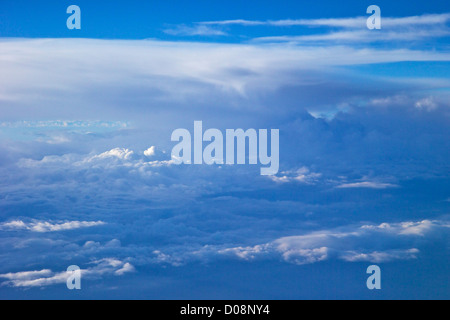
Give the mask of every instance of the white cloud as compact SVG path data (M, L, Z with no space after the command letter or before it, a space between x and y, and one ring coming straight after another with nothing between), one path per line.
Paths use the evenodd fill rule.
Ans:
M270 245L266 244L267 245L257 245L253 247L241 247L229 248L221 250L218 251L219 254L233 254L244 260L251 260L255 258L258 255L265 252L269 249Z
M337 186L336 188L363 188L380 189L393 188L398 187L397 185L389 183L385 183L372 181L363 181L361 182L349 183L345 183Z
M151 147L144 151L144 155L148 157L151 157L155 155L155 151L156 147L155 146L151 146Z
M346 18L335 18L313 19L295 19L273 20L262 21L238 19L233 20L211 21L200 22L201 24L208 25L231 25L254 26L264 25L286 27L284 26L334 27L352 28L365 27L368 16L362 16L364 17ZM408 26L439 25L447 23L450 19L450 13L445 13L441 14L426 14L419 16L397 17L382 17L383 26L388 27Z
M415 259L420 252L418 248L405 249L389 248L396 245L402 246L412 243L408 241L412 237L430 235L434 231L444 230L450 227L446 222L425 220L416 222L383 223L379 225L364 225L360 227L351 226L338 229L317 231L303 235L280 238L268 243L254 246L229 248L218 250L218 254L233 255L245 260L251 260L275 255L279 255L284 261L300 265L320 262L335 257L350 262L366 261L373 262L386 262L394 260ZM363 242L368 248L364 251L354 249L360 247ZM370 250L370 246L376 247L381 244L382 248L375 250Z
M402 250L390 250L383 252L375 251L373 252L363 253L355 251L350 251L343 254L341 258L346 261L351 262L357 262L366 261L374 263L378 263L387 262L394 260L400 260L417 259L417 255L421 252L415 248L410 249Z
M164 253L159 250L155 250L152 252L155 256L156 254L156 262L160 264L169 264L173 266L179 266L183 265L184 262L182 258Z
M98 159L115 158L123 160L129 160L135 152L125 148L115 148L113 149L105 152L95 156L88 160L91 161Z
M450 29L441 29L420 30L390 31L385 31L375 34L370 32L372 30L347 30L322 34L291 36L271 36L255 38L254 41L259 42L352 42L367 43L381 41L412 41L423 40L433 38L445 37L450 35Z
M428 111L432 111L436 109L438 106L438 105L433 97L426 97L416 102L415 107L419 109L423 109Z
M198 25L192 26L180 25L173 28L168 28L163 31L167 34L179 36L225 36L226 34L224 31L212 28L205 25Z
M66 271L58 272L54 272L48 269L44 269L39 271L27 271L14 273L0 274L0 278L4 278L9 280L2 283L3 286L22 287L41 287L59 284L66 282L70 274ZM93 261L94 266L86 269L81 269L81 273L82 279L91 279L100 277L106 275L113 275L120 276L126 273L134 272L135 270L134 266L128 262L126 262L113 258L106 258L97 261Z
M430 231L435 228L449 228L450 225L436 220L425 220L421 221L409 221L398 223L391 224L387 223L383 223L377 226L371 225L364 225L360 228L364 229L375 230L380 230L384 232L388 232L393 233L400 235L408 235L423 236Z
M398 17L382 17L382 29L378 32L374 32L366 28L366 22L368 17L340 18L318 19L297 19L258 21L244 20L206 21L199 24L211 26L224 26L231 25L252 26L291 27L299 26L306 27L316 27L339 28L342 30L323 33L291 35L263 36L255 38L254 41L261 42L299 42L303 43L314 42L354 42L365 43L381 41L414 41L449 36L450 30L446 24L450 21L450 13L445 13L441 14L425 14L420 16Z
M263 21L248 20L242 19L236 19L234 20L229 20L213 21L209 21L199 22L200 24L209 25L241 25L248 26L263 25L267 23Z
M0 228L4 230L18 230L22 229L29 230L35 232L42 232L40 233L49 232L53 232L69 230L103 225L106 223L102 221L70 221L66 222L56 223L45 221L35 221L26 223L21 220L12 220L14 221L7 222L0 224Z
M299 182L309 184L315 183L322 175L319 173L312 172L306 167L302 167L296 170L282 171L278 175L274 176L268 176L268 178L278 183Z
M44 270L34 271L28 271L12 273L0 274L0 278L5 278L11 280L26 280L43 277L44 276L50 276L53 272L49 269L42 269Z
M128 263L123 264L122 268L119 269L114 272L117 275L122 275L126 273L134 272L136 271L134 267L134 266L127 262Z
M132 108L143 105L141 100L145 100L147 105L156 105L169 101L181 102L197 94L206 98L211 89L218 90L217 94L236 93L245 96L247 90L253 86L275 90L282 85L291 84L293 80L292 73L296 70L309 70L332 66L355 65L361 64L406 61L450 61L450 54L443 52L431 52L407 50L372 49L366 48L362 49L339 46L324 48L319 46L299 47L282 44L268 46L259 44L208 44L179 42L98 40L80 39L76 41L65 39L32 39L34 40L1 41L0 56L0 67L6 76L0 79L1 93L10 97L17 103L25 106L32 99L41 106L40 110L46 114L55 115L55 110L47 111L50 106L60 103L70 104L71 108L66 108L56 113L60 115L67 109L76 109L78 114L93 117L92 108L84 107L86 101L79 100L80 92L89 95L91 91L103 91L106 86L114 99L119 101L123 98L114 87L131 91L126 103ZM106 99L94 96L87 105L98 105L100 111L113 110L123 116L119 111L126 108ZM79 62L80 58L93 76L88 78L86 73L69 67ZM11 108L7 113L16 115L29 109ZM142 87L144 82L146 91L135 97L134 89ZM41 85L37 93L35 86L36 82ZM26 69L21 61L29 61ZM68 101L67 94L74 99ZM14 51L14 59L9 53ZM52 104L46 100L51 97ZM104 117L104 112L97 115ZM59 88L56 84L64 86Z
M277 20L257 21L238 19L234 20L214 21L201 22L200 24L206 26L230 26L234 25L251 26L292 27L296 26L309 27L318 27L341 28L341 31L333 32L322 34L318 33L310 35L270 36L256 38L255 41L274 42L334 42L338 41L357 42L391 41L395 40L400 41L422 40L423 39L449 36L450 30L446 25L450 20L450 13L444 13L442 14L426 14L419 16L397 17L382 17L382 29L378 32L372 32L366 28L366 23L368 16L364 17L344 18L310 19L295 19Z
M328 257L328 247L318 247L320 248L306 249L293 249L287 250L282 253L282 256L285 261L299 265L315 263L326 260Z

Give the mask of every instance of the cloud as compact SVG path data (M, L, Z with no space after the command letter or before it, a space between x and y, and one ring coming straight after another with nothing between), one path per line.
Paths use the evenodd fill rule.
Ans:
M251 247L239 247L223 249L218 251L219 254L232 254L237 256L242 259L247 260L251 260L255 258L258 255L267 251L270 245L266 244L267 245L258 245Z
M271 36L255 38L254 41L259 42L336 42L354 42L365 43L385 41L414 41L445 37L450 35L450 29L446 29L434 28L436 29L423 30L385 31L375 34L370 30L363 30L333 32L326 34L311 35L291 36Z
M326 260L328 257L328 247L319 247L321 248L307 249L293 249L287 250L282 253L282 256L285 261L299 265L315 263Z
M102 221L70 221L66 222L56 223L45 221L35 221L26 223L21 220L16 220L7 222L0 224L0 228L4 230L19 230L23 229L35 232L42 232L40 233L49 232L53 232L85 228L96 226L104 225L106 223Z
M113 149L105 152L95 156L89 159L88 161L94 161L98 159L116 158L122 160L127 160L131 158L133 156L134 152L130 150L123 148L115 148Z
M144 151L144 155L148 157L151 157L155 155L155 146L153 146Z
M415 106L419 109L424 109L428 111L432 111L436 109L438 106L438 105L434 99L433 97L426 97L416 102Z
M115 257L116 261L105 262L109 270L98 284L102 289L112 282L110 275L128 274L133 268L152 276L161 268L182 274L196 263L216 265L243 259L256 266L262 260L300 265L330 261L391 261L417 258L420 262L433 264L447 250L448 230L443 216L449 211L442 199L448 198L449 121L448 82L443 72L450 59L448 51L399 43L395 48L348 42L329 45L310 42L301 46L284 43L242 43L238 44L155 41L130 41L83 39L19 39L12 41L0 40L0 103L2 122L0 127L0 208L3 224L0 236L0 270L2 274L25 270L44 270L42 275L23 276L23 280L42 279L36 283L63 282L61 261L69 261L89 269L96 268L88 262ZM203 120L206 128L280 128L280 174L272 179L260 176L255 166L174 165L170 158L172 131L177 128L192 129L193 120ZM98 228L85 226L83 222L104 222ZM393 72L380 73L387 64ZM74 227L75 232L57 232Z
M276 176L269 176L270 179L278 183L297 182L305 183L307 184L311 184L315 182L321 177L321 173L310 172L310 171L307 167L303 167L301 168L296 170L286 171L281 172Z
M169 264L177 267L182 266L185 262L183 258L181 257L177 257L176 255L172 255L166 254L162 252L159 250L154 250L152 253L157 256L156 257L156 263L161 264Z
M450 228L450 224L438 221L424 220L423 221L411 222L404 222L395 224L383 223L377 226L369 225L365 225L361 227L362 229L377 230L381 230L384 232L391 232L400 235L408 235L423 236L431 230L438 227L441 228Z
M337 188L365 188L380 189L393 188L398 187L397 185L389 183L376 182L372 181L362 181L364 182L346 183L337 186Z
M374 263L380 263L387 262L395 260L402 260L417 259L417 255L421 252L417 249L412 247L412 249L400 250L392 250L384 252L380 252L376 251L367 253L363 253L354 251L347 252L342 255L342 259L349 262L359 262L366 261Z
M375 263L387 262L395 260L416 259L421 251L417 248L399 249L386 247L391 245L406 246L412 243L405 237L429 236L434 232L445 232L449 226L447 222L425 220L416 222L384 223L377 225L363 225L359 227L350 226L332 230L322 230L303 235L280 238L265 244L253 246L228 248L219 250L218 254L233 255L245 260L250 260L274 257L278 256L287 262L301 265L315 263L333 258L353 262L367 261ZM363 251L354 249L360 247L362 242L369 246ZM380 246L379 250L371 250L370 246L375 247ZM372 238L377 240L368 242Z
M0 276L1 278L5 278L11 280L27 280L31 279L40 278L43 276L50 276L52 273L52 271L48 269L42 269L44 270L34 271L28 271L12 273L2 274Z
M100 128L98 127L107 128L124 128L128 126L127 122L117 121L81 121L53 120L45 121L42 120L38 121L9 121L0 122L0 127L17 128L23 129L24 128L68 128L72 129L79 128Z
M366 17L344 18L305 19L295 19L273 20L261 21L238 19L233 20L211 21L200 22L200 24L209 25L232 25L255 26L265 25L272 26L281 26L279 27L292 26L327 27L337 27L350 28L365 27L368 16ZM388 27L426 25L439 25L444 24L450 21L450 13L443 13L441 14L426 14L418 16L398 17L382 17L383 25Z
M404 80L384 82L370 78L363 82L340 68L370 64L412 61L450 61L450 55L444 51L415 50L397 47L393 49L335 44L326 48L320 45L294 46L283 43L273 44L253 43L239 44L172 42L150 40L130 41L86 39L21 39L13 41L1 40L0 67L7 76L0 79L0 96L8 98L8 108L2 108L4 119L45 118L49 127L35 127L28 139L39 137L41 142L56 143L67 148L69 143L84 149L92 139L114 135L124 147L125 135L141 133L139 149L163 140L175 128L185 126L200 116L214 123L230 126L256 125L269 119L277 119L293 110L308 108L312 111L333 108L344 103L351 105L357 101L403 92L412 92L419 84L406 85ZM15 139L30 131L0 126L0 130ZM425 81L419 86L424 90L444 86ZM90 119L100 119L85 127L81 125ZM143 130L154 141L143 141ZM272 108L276 104L283 104L283 108ZM19 121L3 121L17 125ZM86 67L72 68L81 63ZM53 131L67 128L64 133ZM57 121L57 126L50 126L52 121ZM318 94L325 90L331 94ZM255 111L259 117L250 116ZM40 145L33 148L43 150ZM62 104L65 108L55 108ZM105 128L103 124L114 126Z
M235 20L231 20L211 21L207 21L199 22L199 24L208 25L237 25L252 26L263 25L269 22L251 20L239 19L233 19Z
M136 271L134 267L134 266L127 262L127 263L124 264L122 268L119 269L114 272L117 275L122 275L126 273L133 272L135 272Z
M197 25L192 27L184 25L179 25L174 28L169 28L164 30L165 33L170 35L181 36L224 36L227 34L226 33L220 30L209 27L205 25Z
M200 22L199 24L205 26L237 26L254 27L258 26L279 27L303 27L314 28L323 27L330 28L332 32L324 33L315 33L311 35L293 35L264 36L256 37L253 41L268 42L359 42L398 41L410 41L444 37L450 35L450 30L447 24L450 20L450 13L443 13L441 14L426 14L418 16L398 17L382 17L382 30L375 32L366 29L366 22L369 17L339 18L309 19L294 19L276 20L258 21L238 19L234 20L214 21L210 21ZM340 31L333 31L337 28L343 29Z
M54 272L48 269L44 269L39 271L27 271L14 273L0 274L0 278L5 278L9 280L2 283L3 286L20 287L42 287L65 283L71 273L65 271L59 272ZM129 263L113 258L107 258L91 262L95 266L84 269L81 269L81 275L82 279L94 279L103 276L113 275L120 276L131 272L135 272L134 266Z

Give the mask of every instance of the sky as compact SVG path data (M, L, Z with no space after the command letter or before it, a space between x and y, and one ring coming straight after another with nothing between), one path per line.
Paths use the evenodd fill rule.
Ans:
M442 1L312 1L43 1L1 0L0 13L0 299L449 299L450 208L450 78L450 4ZM204 129L280 129L280 167L277 175L263 176L256 165L176 165L171 156L173 131L182 127L194 131L194 121L202 121ZM366 267L375 264L382 270L382 290L368 290ZM382 28L378 30L368 30L366 8L374 3L381 8ZM66 289L67 269L71 264L81 267L82 290ZM66 28L68 5L81 7L81 31Z

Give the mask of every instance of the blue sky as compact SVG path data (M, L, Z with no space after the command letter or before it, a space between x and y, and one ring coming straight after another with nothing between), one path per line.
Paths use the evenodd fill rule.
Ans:
M428 298L449 299L450 293L448 276L450 183L449 67L450 6L442 1L381 1L382 30L366 29L366 9L373 2L223 1L47 1L33 2L4 0L0 6L0 298L11 298L290 299L407 299ZM171 160L171 133L178 128L192 129L195 120L202 120L204 128L280 129L280 170L276 176L260 176L258 166L176 165ZM366 288L366 268L373 263L382 268L382 290L372 292ZM82 291L70 291L65 286L66 268L75 264L82 268ZM82 30L67 30L65 9L73 3L81 6Z

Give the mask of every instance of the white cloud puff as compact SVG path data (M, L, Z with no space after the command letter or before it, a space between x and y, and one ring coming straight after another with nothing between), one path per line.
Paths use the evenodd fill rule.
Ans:
M144 151L144 155L148 157L151 157L155 155L156 146L155 148L155 146L151 146L151 147Z
M105 152L95 156L88 160L90 161L97 160L95 159L100 159L115 158L123 160L129 160L132 156L134 153L133 151L125 148L115 148L113 149Z

